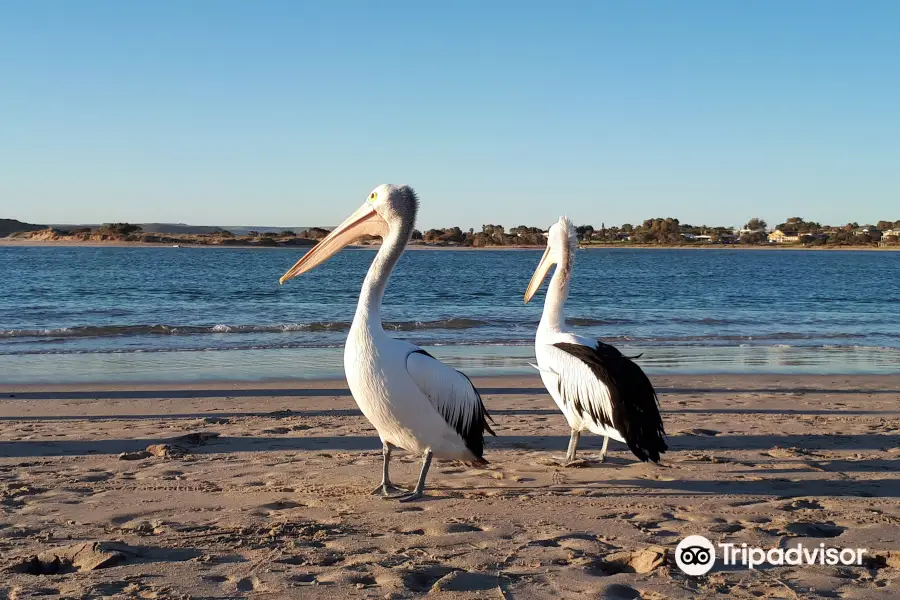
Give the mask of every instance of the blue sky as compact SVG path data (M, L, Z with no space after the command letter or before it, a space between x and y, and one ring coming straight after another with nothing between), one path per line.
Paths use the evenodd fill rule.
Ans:
M423 199L419 226L547 225L563 212L584 224L634 222L653 216L677 216L684 222L739 225L756 214L775 224L792 215L832 223L900 217L900 2L779 1L489 2L213 1L0 1L0 215L35 222L163 221L202 224L302 225L335 224L362 203L370 189L383 182L412 184Z

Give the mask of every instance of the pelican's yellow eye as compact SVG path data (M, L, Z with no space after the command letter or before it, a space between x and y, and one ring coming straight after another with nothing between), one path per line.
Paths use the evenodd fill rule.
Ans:
M369 197L369 200L370 202L374 202L377 198L377 194L376 192L372 192Z

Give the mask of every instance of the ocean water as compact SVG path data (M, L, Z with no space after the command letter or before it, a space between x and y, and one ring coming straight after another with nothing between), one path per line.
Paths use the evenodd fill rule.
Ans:
M340 376L342 348L363 279L375 250L347 249L316 270L280 286L277 279L303 254L303 249L45 247L0 247L0 382L244 379ZM640 362L650 372L796 372L871 373L900 372L900 252L591 249L578 251L566 316L579 332L645 355ZM428 349L470 374L525 372L542 307L543 293L523 306L523 291L540 257L540 251L421 251L408 251L400 261L388 287L383 313L388 331Z

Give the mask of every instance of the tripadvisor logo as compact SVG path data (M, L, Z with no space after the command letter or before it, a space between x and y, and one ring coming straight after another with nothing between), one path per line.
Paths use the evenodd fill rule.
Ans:
M675 555L676 565L685 573L692 576L697 576L705 574L711 569L715 561L715 549L712 543L705 537L698 535L691 535L681 540L676 548Z
M787 549L775 548L767 550L757 547L751 547L746 544L719 543L717 547L721 550L723 566L735 566L740 565L751 570L761 565L768 564L773 566L826 565L831 566L842 565L847 566L862 565L863 556L868 550L861 548L826 548L822 542L817 546L807 547L802 544ZM712 569L716 559L716 548L707 538L697 535L691 535L680 541L676 548L675 559L677 565L685 574L693 576L704 575Z

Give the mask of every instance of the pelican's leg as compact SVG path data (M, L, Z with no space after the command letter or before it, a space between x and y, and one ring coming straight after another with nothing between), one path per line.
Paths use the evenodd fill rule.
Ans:
M599 459L599 462L604 462L607 454L607 450L608 446L609 438L608 436L604 436L604 440Z
M587 466L588 463L584 460L576 460L576 452L578 443L580 439L580 432L572 428L570 440L565 463L561 466L568 467L580 467Z
M408 491L393 485L390 480L389 473L389 463L393 447L391 444L385 441L383 444L383 475L382 482L372 492L373 495L379 495L388 496L392 494L407 493Z
M429 449L423 453L423 462L418 481L414 490L409 494L399 499L400 502L408 502L422 497L425 486L425 482L432 458L432 451Z

